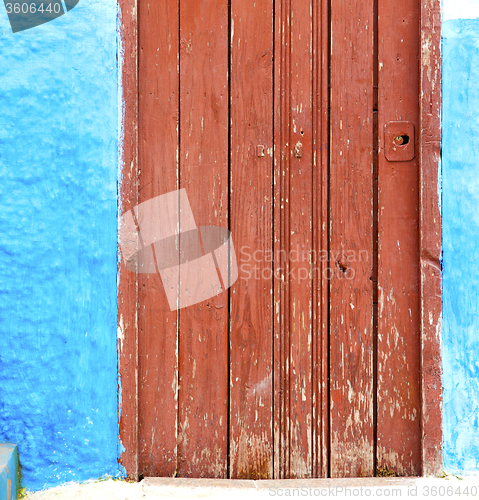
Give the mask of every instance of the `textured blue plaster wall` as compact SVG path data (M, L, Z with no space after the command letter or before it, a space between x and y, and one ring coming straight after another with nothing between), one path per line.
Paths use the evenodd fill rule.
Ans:
M116 0L80 0L79 5L69 13L47 24L16 34L11 33L3 1L0 6L0 440L18 443L25 487L34 490L66 482L117 474L116 268L117 260L117 117Z
M443 22L442 34L443 82L443 201L443 335L442 342L444 401L444 457L445 467L448 472L479 472L479 20L458 20L448 19ZM448 0L447 7L453 8L453 0ZM464 8L465 13L472 11Z

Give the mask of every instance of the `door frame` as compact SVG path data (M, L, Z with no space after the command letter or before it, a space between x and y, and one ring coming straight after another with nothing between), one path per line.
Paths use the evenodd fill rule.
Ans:
M421 389L422 405L421 440L423 476L436 476L443 471L442 450L442 422L441 333L442 302L441 283L441 227L440 196L438 190L441 148L441 56L440 52L441 30L441 15L440 0L421 0L420 119L419 153L420 175L420 216L419 225L420 237L421 369ZM119 257L117 266L118 280L118 320L117 325L119 460L129 479L138 481L138 275L127 271ZM138 185L138 17L137 0L118 0L118 30L119 72L121 125L119 132L119 188L118 209L120 214L136 206L139 200Z

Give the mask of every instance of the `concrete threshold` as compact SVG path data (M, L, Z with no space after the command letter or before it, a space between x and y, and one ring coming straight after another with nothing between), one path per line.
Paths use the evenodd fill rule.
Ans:
M460 478L453 476L442 478L374 478L328 479L264 480L259 481L241 480L192 479L174 478L146 478L139 483L111 480L91 482L80 484L74 483L26 495L27 500L136 500L176 499L249 500L279 498L337 498L341 499L360 498L418 498L422 499L451 498L467 500L479 497L479 476L471 476Z
M0 500L15 500L17 496L18 478L18 453L16 445L12 444L0 443Z

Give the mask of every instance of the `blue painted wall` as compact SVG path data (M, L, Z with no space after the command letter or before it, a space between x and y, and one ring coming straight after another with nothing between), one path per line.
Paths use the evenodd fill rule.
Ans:
M80 0L79 5L69 13L47 24L12 35L3 2L0 6L0 440L18 443L25 487L33 490L70 481L118 474L117 453L116 292L118 103L117 99L116 0Z
M446 471L460 473L479 472L479 19L454 19L454 17L479 17L479 2L468 0L445 0L444 7L442 54L443 60L443 143L443 197L442 201L443 217L443 335L442 343L444 400L444 459Z

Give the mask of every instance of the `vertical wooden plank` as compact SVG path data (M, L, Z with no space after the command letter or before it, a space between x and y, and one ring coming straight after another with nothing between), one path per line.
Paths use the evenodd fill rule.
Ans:
M118 352L119 386L119 438L124 449L119 460L126 471L129 479L138 480L138 382L137 373L138 355L137 318L138 286L137 275L128 271L122 258L118 265ZM136 205L138 201L138 90L137 67L138 61L137 4L136 0L119 0L119 13L120 45L122 89L122 119L120 163L119 212L123 213Z
M419 90L419 0L405 0L398 5L380 1L378 11L378 126L379 130L378 185L378 348L377 468L386 468L398 475L421 475L420 318L419 223L419 155L410 161L396 162L388 161L385 152L387 137L384 132L386 123L393 121L410 121L418 132L419 120L418 94ZM417 151L420 138L416 136L415 145Z
M231 288L230 373L231 380L230 389L230 478L261 479L272 478L273 468L272 424L272 271L272 157L273 135L272 131L273 87L273 0L258 0L254 3L232 0L231 8L231 229L239 260L239 279Z
M329 407L329 296L328 265L329 231L328 227L329 193L329 105L330 24L329 1L312 2L313 28L312 102L313 124L313 218L312 222L314 247L313 258L313 356L312 369L313 391L313 477L329 477L329 422L330 418Z
M274 302L274 458L274 479L288 478L290 471L290 423L289 412L291 392L289 386L290 314L290 288L289 284L290 262L288 255L290 230L289 225L290 219L289 212L290 172L291 155L290 136L291 58L291 30L292 0L283 0L275 3L275 73L274 124L274 187L274 241L275 261Z
M290 146L286 152L290 156L289 181L289 193L283 193L282 201L285 205L285 217L289 217L289 233L286 240L289 244L286 248L291 273L284 278L289 287L289 299L288 304L290 308L289 325L289 355L286 360L288 364L290 397L289 402L289 478L311 477L313 452L311 439L312 425L312 276L312 263L314 246L312 220L313 196L313 167L312 90L312 3L292 1L292 15L290 19L290 51L288 55L291 59L290 72L290 125L288 142Z
M441 13L439 0L421 0L421 9L420 92L420 211L420 258L421 280L421 363L422 385L422 444L423 476L437 475L442 472L442 397L440 341L442 300L441 285L441 219L438 180L441 151L441 126L440 121L441 99Z
M180 187L185 188L197 225L228 226L228 0L180 0ZM227 477L228 417L228 293L224 292L206 301L180 310L179 347L179 416L178 477Z
M331 1L331 129L330 210L330 319L331 477L372 476L374 472L373 449L373 317L372 248L372 207L373 90L374 0L356 2L350 0Z
M327 226L322 225L327 215L327 201L322 199L327 172L327 158L322 155L323 127L327 118L327 92L323 103L322 85L327 84L327 75L322 74L323 29L321 18L327 14L322 4L284 1L276 3L275 87L275 255L277 259L275 266L275 292L275 409L275 477L309 477L327 472L320 447L324 445L324 419L327 403L323 396L325 368L322 343L327 326L322 317L327 310L327 295L320 251L322 242L327 247Z
M178 32L179 13L177 1L164 0L160 2L140 2L138 15L140 24L139 45L139 199L140 203L178 189L178 135L179 89L178 54L179 49ZM177 311L170 310L160 275L156 274L139 274L139 403L139 472L145 476L174 476L177 464L177 372L178 368L177 355Z

